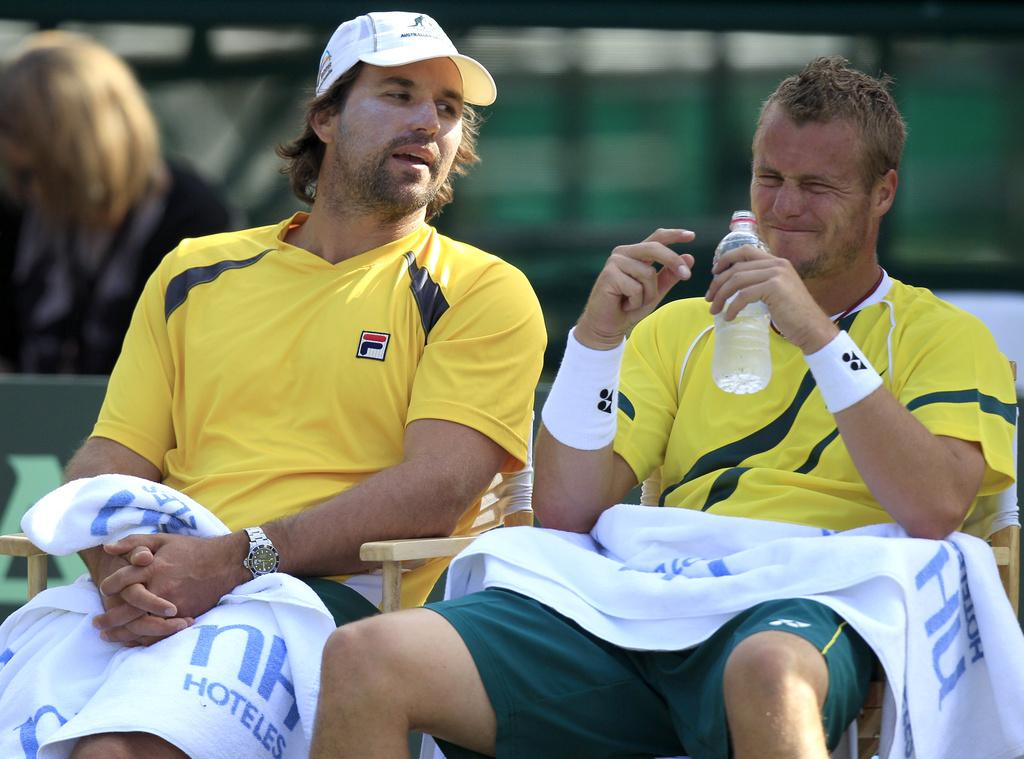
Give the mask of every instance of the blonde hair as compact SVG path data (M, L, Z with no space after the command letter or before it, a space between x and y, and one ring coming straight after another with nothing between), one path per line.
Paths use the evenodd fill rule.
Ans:
M869 187L889 170L898 170L907 133L905 122L890 91L892 79L886 75L876 79L853 68L849 61L840 56L818 57L808 63L800 72L783 80L763 105L758 124L759 129L770 106L777 105L797 124L843 120L849 121L859 129L863 148L861 167L864 184Z
M163 172L158 128L139 84L128 65L115 54L88 38L60 31L47 31L32 36L0 74L0 137L27 159L36 193L32 198L45 213L71 224L99 227L117 226Z

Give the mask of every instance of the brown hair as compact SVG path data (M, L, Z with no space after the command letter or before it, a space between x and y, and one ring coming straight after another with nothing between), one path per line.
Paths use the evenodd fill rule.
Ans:
M863 179L869 187L890 169L898 169L906 137L907 127L889 90L892 80L889 76L874 78L852 68L847 60L840 56L815 58L798 73L783 80L762 106L758 122L759 129L769 108L778 105L788 117L798 124L809 122L828 122L836 119L847 120L858 127L863 145Z
M339 77L325 93L313 99L307 104L304 129L301 135L291 142L278 146L277 153L286 163L281 172L288 175L293 193L303 202L312 204L316 194L316 185L325 151L324 145L311 126L315 116L323 112L333 112L343 109L348 95L364 64L360 61ZM477 139L482 119L479 113L469 104L465 104L462 113L462 138L448 175L426 210L426 221L435 218L454 197L453 177L467 174L470 167L480 161L476 148Z
M0 75L0 138L26 156L37 201L44 212L71 223L94 227L116 226L143 196L163 170L158 129L141 87L126 63L116 55L91 39L59 31L46 31L32 36Z

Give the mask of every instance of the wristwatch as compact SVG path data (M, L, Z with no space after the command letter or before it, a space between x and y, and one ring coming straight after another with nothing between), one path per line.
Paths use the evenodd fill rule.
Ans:
M261 527L249 527L244 530L249 538L249 548L247 556L243 561L243 566L251 572L254 578L277 571L280 561L279 553Z

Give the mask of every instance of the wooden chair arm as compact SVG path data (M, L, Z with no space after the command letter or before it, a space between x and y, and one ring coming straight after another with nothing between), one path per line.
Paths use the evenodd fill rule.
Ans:
M363 544L360 548L360 559L369 562L380 562L382 569L382 597L381 610L386 612L399 610L401 603L402 563L444 557L452 557L472 543L475 537L459 537L407 539L376 541Z
M28 598L30 599L46 588L48 573L48 554L36 546L22 533L13 534L0 536L0 554L27 558L27 572Z
M502 523L506 527L526 526L531 527L534 525L534 513L532 509L522 509L506 514Z
M22 533L16 533L0 536L0 554L7 555L25 557L40 555L46 555L46 552L36 546Z
M1015 614L1019 616L1021 570L1020 563L1020 537L1021 529L1019 525L1011 525L992 534L989 539L1000 576Z
M360 548L360 560L367 562L380 562L382 567L382 611L394 611L400 608L400 597L403 563L410 562L422 562L430 559L455 556L467 547L475 540L477 536L461 536L455 537L384 540L364 543ZM504 526L532 526L534 517L532 509L521 509L504 515Z
M400 562L454 556L472 543L475 537L447 537L439 538L403 539L366 542L360 548L360 560L370 562Z

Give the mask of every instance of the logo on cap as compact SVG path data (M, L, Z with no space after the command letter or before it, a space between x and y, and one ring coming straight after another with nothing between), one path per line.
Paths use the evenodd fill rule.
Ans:
M361 334L356 357L384 361L389 343L390 339L390 334L381 332L363 330Z
M316 89L318 93L323 83L332 73L332 57L329 51L325 51L321 60L317 78Z
M401 38L414 37L426 37L438 39L444 38L443 30L440 27L433 19L425 15L417 15L408 28L413 31L404 32L400 36Z

